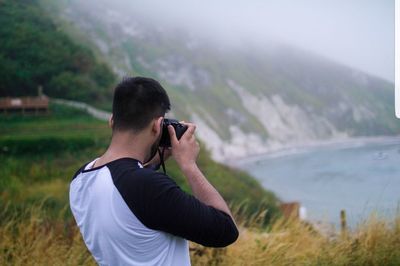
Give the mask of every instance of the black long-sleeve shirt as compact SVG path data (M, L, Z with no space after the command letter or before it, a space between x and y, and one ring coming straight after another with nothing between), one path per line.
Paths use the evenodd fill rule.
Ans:
M234 242L238 236L238 231L230 216L223 212L201 202L193 196L186 193L167 175L150 169L143 168L140 162L131 158L121 158L98 167L90 168L94 161L85 165L74 175L70 188L70 198L71 208L86 243L98 262L106 251L101 241L105 239L113 239L113 231L117 237L113 240L117 242L112 247L128 244L120 231L126 226L126 232L134 236L140 229L130 224L130 219L137 219L147 228L163 232L201 244L205 246L218 247L226 246ZM99 218L104 220L100 225L96 224ZM123 205L129 207L125 208L118 205ZM127 209L132 214L127 213Z

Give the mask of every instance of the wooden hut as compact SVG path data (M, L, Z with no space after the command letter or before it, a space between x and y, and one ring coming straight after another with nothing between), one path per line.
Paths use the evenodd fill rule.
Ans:
M11 114L11 113L34 114L39 114L48 113L49 109L49 98L43 94L42 96L32 97L17 97L19 98L8 97L0 98L0 113Z

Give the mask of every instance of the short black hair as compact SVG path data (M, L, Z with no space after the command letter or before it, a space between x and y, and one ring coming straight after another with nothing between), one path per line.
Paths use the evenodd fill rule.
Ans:
M131 130L135 132L141 131L143 129L156 117L164 116L167 111L170 110L170 100L164 88L155 80L151 78L141 77L129 77L123 79L115 88L114 93L112 110L113 116L113 130Z

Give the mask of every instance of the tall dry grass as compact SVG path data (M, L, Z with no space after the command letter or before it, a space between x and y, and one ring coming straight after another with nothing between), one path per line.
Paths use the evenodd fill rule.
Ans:
M282 218L277 220L267 229L261 229L257 222L248 227L240 226L240 237L236 243L224 249L216 250L202 247L192 243L192 264L197 265L400 265L400 213L393 220L389 221L374 215L355 229L347 232L327 235L316 230L314 226L297 220L286 220Z
M21 211L5 209L2 212L2 219L0 229L0 265L97 265L87 250L82 240L78 229L71 218L64 220L64 213L68 211L66 207L59 213L58 217L49 218L49 216L41 206L33 206Z
M286 221L282 218L276 221L266 229L261 227L263 212L246 220L239 217L240 237L236 243L226 248L219 249L207 248L191 243L191 259L193 265L400 265L400 214L393 221L386 221L373 216L355 230L343 235L339 234L335 237L322 235L311 226L295 220ZM9 217L1 220L0 233L0 265L96 265L84 244L78 230L72 218L64 214L70 210L66 206L57 216L51 218L41 206L34 206L10 215L12 211L5 209L1 217Z

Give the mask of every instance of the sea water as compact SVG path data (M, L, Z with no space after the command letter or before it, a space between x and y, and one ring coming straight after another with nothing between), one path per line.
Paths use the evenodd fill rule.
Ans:
M298 201L306 209L307 219L316 222L327 222L337 226L340 221L340 210L346 210L348 224L352 227L363 222L372 214L389 219L393 218L399 210L400 198L400 138L391 138L370 142L357 141L319 147L297 149L293 151L267 154L250 160L243 160L240 166L257 178L265 188L274 192L283 202Z

